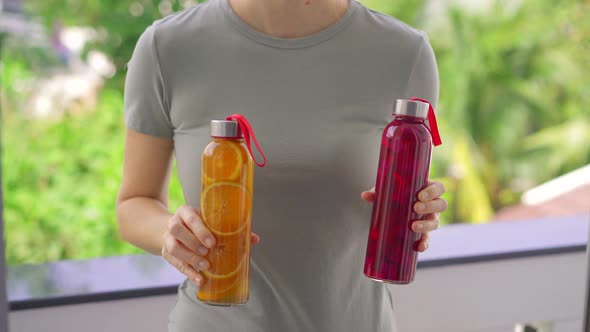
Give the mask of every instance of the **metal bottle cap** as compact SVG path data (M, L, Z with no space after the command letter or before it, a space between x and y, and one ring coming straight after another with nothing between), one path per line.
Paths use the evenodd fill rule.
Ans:
M239 130L238 124L236 121L228 120L211 120L211 137L225 137L232 138L240 137L241 134Z
M429 109L429 105L426 103L418 101L403 99L397 99L396 102L393 113L395 115L402 115L409 116L426 119L428 115Z

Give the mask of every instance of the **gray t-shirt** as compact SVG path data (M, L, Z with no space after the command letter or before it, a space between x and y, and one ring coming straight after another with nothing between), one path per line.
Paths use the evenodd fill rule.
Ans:
M239 18L226 0L210 1L157 21L140 37L128 68L125 96L125 114L127 127L145 134L173 139L180 179L187 204L198 207L200 199L200 155L210 138L210 119L223 119L232 113L242 113L250 120L268 158L268 167L255 171L253 229L263 240L252 251L250 301L245 305L228 308L214 307L198 302L194 285L186 281L180 286L178 301L169 318L169 331L212 332L244 331L287 332L291 331L354 332L367 331L390 332L395 330L392 300L386 287L365 277L362 272L371 208L370 204L361 201L360 192L374 186L381 132L391 116L394 99L418 96L436 103L438 98L438 76L434 54L424 34L391 17L372 11L353 0L344 16L334 24L319 33L296 39L275 38L256 31Z

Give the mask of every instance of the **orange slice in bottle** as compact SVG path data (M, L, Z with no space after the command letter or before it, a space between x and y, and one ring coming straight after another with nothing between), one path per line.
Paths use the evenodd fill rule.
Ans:
M238 178L243 165L243 161L242 152L239 145L233 142L222 142L213 147L209 154L205 151L203 170L204 177L211 181L220 181L234 180Z
M252 199L251 194L244 185L230 182L218 182L210 185L204 190L201 199L201 212L203 221L210 231L217 235L224 236L234 235L243 231L247 226L251 213Z
M228 297L236 293L238 285L238 273L232 277L217 279L208 278L203 284L199 286L199 299L206 301L217 301L224 298Z
M229 289L235 282L236 276L245 264L249 247L248 239L248 235L244 234L224 237L218 237L215 247L209 250L209 253L204 257L209 261L211 266L208 271L201 271L210 282L216 280L212 286ZM226 279L226 281L218 285L220 279Z

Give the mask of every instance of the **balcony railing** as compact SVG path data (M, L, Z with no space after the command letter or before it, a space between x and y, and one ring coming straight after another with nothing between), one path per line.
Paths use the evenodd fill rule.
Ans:
M445 227L432 234L430 250L420 257L418 274L414 283L404 286L391 286L399 331L488 332L513 331L516 323L545 322L555 332L581 332L586 278L586 256L585 252L590 216L572 217L493 223L482 225L454 225ZM174 305L176 289L183 277L160 258L146 255L95 259L83 261L68 261L38 265L9 266L8 271L8 289L11 309L10 318L11 332L60 331L165 331L168 313Z

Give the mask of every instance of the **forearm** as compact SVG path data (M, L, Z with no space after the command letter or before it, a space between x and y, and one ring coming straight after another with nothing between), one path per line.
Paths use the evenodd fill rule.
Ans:
M154 198L142 197L133 197L117 203L117 215L119 227L119 232L124 240L155 255L160 255L163 244L163 235L166 231L168 222L172 216L167 207L160 201Z

